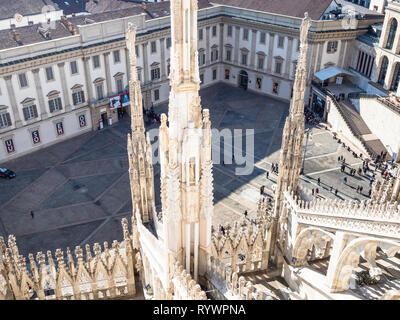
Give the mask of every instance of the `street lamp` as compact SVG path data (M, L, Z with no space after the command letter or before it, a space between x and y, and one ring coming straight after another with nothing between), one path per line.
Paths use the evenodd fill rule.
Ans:
M306 153L307 148L308 144L309 137L311 130L312 129L308 128L305 130L306 138L306 144L304 150L303 159L302 161L301 174L305 173L304 172L304 165ZM312 134L311 136L311 141L312 139Z

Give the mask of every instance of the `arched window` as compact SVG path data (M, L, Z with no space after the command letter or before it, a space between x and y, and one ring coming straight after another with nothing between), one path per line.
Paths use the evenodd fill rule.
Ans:
M388 65L388 59L385 55L382 60L380 72L378 80L378 83L383 86L384 84L385 79L387 71Z
M395 19L393 19L390 25L389 35L388 36L386 44L386 49L392 49L396 32L397 28L397 20Z
M398 88L400 81L400 63L396 63L395 71L394 72L390 89L390 91L392 91L396 92Z

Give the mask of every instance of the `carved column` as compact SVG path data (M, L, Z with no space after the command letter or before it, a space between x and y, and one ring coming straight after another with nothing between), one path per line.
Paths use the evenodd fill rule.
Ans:
M210 63L210 26L207 26L206 29L206 65L209 65Z
M249 67L252 69L256 68L255 67L255 59L256 47L256 43L257 39L256 38L257 34L257 30L253 29L252 30L251 46L250 55L250 63Z
M190 254L191 256L190 245L191 244L190 242L191 238L190 233L190 223L186 223L186 270L189 275L190 273Z
M38 98L40 113L41 119L46 119L48 116L45 102L42 88L39 76L39 69L37 68L35 69L33 69L32 72L33 73L35 86Z
M237 26L235 28L235 35L234 52L233 62L236 66L238 63L239 57L240 33L240 28L241 27Z
M268 49L267 66L267 73L271 73L272 69L272 64L274 57L273 58L274 46L274 40L275 34L273 33L269 33L269 44Z
M59 63L57 65L59 69L61 81L62 91L64 101L65 105L65 111L67 111L71 110L71 106L69 97L67 84L66 80L65 67L64 69L65 63L63 62Z
M337 231L335 235L335 237L332 250L328 268L327 273L328 284L331 289L335 284L334 281L336 270L337 264L340 256L346 246L349 235L341 231Z
M224 25L225 24L221 23L218 25L220 26L219 39L219 57L218 61L221 62L223 61L224 48L223 47L224 29Z
M107 96L111 96L112 95L111 78L110 72L109 57L110 53L108 52L107 52L103 54L104 58L105 72L106 78Z
M199 222L196 222L194 225L194 266L194 280L197 281L198 281L198 269L199 243Z
M288 46L287 50L286 59L285 69L284 76L285 78L289 78L290 76L290 68L292 59L293 43L293 37L288 37Z
M161 80L165 80L166 78L166 72L165 49L165 38L161 38L160 40L161 62Z
M13 76L9 75L4 77L6 84L8 95L10 100L11 106L14 116L15 122L15 126L16 128L20 127L22 123L21 120L19 112L17 103L14 89L12 84L11 77Z

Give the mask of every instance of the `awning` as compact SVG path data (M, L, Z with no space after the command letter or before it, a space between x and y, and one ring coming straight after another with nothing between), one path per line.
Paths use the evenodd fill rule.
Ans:
M321 70L313 75L322 81L324 81L330 78L343 74L350 76L354 76L353 74L343 69L334 66Z

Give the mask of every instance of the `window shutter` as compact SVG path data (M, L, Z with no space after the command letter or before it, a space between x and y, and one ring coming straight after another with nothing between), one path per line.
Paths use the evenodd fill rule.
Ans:
M23 113L25 121L27 121L29 117L29 114L28 107L24 107L23 109Z
M38 116L37 109L36 105L32 105L33 113L34 113L34 117L37 118Z
M9 113L7 113L5 114L6 120L6 126L11 126L12 122L11 124L11 118Z
M60 96L58 99L57 97L59 108L59 110L62 110L62 102Z
M84 101L85 103L85 99L84 92L82 91L80 91L81 99L82 104Z

